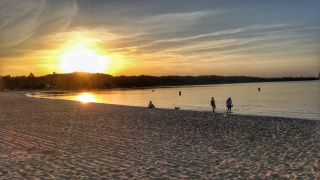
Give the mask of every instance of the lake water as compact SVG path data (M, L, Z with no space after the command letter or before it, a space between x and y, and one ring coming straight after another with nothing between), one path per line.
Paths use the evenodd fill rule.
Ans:
M316 120L320 120L320 81L296 81L294 82L278 82L256 83L226 84L195 86L187 86L147 89L125 89L92 91L79 93L72 92L50 93L50 94L41 92L32 94L31 96L72 100L113 104L147 107L149 101L153 101L154 105L158 108L174 109L174 107L180 107L180 110L212 111L210 104L211 97L215 98L217 108L216 112L221 113L226 112L226 99L231 96L233 104L232 113L237 114L286 117ZM261 90L257 91L260 86ZM180 90L181 96L179 94Z

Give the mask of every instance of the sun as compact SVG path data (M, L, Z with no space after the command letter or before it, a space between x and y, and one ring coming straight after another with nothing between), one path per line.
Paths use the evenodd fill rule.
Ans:
M103 73L106 69L108 65L109 60L107 56L97 54L94 50L86 48L80 48L78 49L73 49L68 51L61 56L62 61L61 66L65 73L80 72L99 73Z

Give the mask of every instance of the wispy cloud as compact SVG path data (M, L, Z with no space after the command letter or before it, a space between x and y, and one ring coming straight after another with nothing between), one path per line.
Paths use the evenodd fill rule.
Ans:
M164 14L153 16L142 18L136 21L136 22L139 26L143 27L143 32L148 33L157 33L172 32L182 30L180 29L185 28L196 25L198 21L201 21L201 19L211 17L216 15L220 13L221 12L209 10L205 10L203 11L190 12L182 13L172 13Z
M138 43L137 39L144 39L138 36L146 36L146 34L139 35L135 36L134 46L128 46L119 48L118 50L124 51L125 50L136 51L140 53L142 52L163 51L174 51L187 52L204 49L208 49L221 48L247 44L251 42L256 41L266 40L272 38L278 38L278 36L272 36L265 37L263 36L255 38L250 37L244 38L246 36L254 36L258 35L271 34L271 31L265 31L271 28L281 28L286 27L289 25L279 24L273 25L256 25L252 26L233 29L229 29L221 31L215 31L208 33L201 34L197 34L190 36L171 38L164 37L160 39L152 38L147 42L145 38L143 43ZM280 32L290 31L294 31L292 30L284 30ZM122 41L126 42L125 37ZM281 31L272 31L275 33ZM252 34L248 34L249 31ZM116 51L117 49L112 49ZM259 31L259 33L256 32Z
M171 13L158 15L144 18L143 20L142 18L142 23L149 24L147 25L154 24L158 24L163 25L170 24L189 23L194 22L201 19L205 17L209 17L218 14L219 13L212 10L205 10L203 11L190 12L182 13Z
M36 43L38 37L46 36L48 34L64 30L68 25L77 8L75 3L72 1L65 1L65 3L56 4L49 1L40 1L32 0L25 2L23 1L11 0L6 2L1 1L0 11L3 16L0 16L1 23L0 30L0 36L1 42L0 47L9 47L18 45L22 43L26 43L28 44L34 40Z
M317 29L317 27L296 28L292 29L290 25L277 25L257 25L253 26L214 32L181 38L157 40L137 46L128 47L125 49L121 49L122 52L128 52L128 54L134 54L143 59L145 64L158 64L160 59L162 64L179 64L179 67L190 66L195 66L195 63L210 66L221 62L228 63L261 63L273 61L280 63L282 59L273 58L289 52L297 51L302 52L315 45L310 45L302 47L295 47L301 40L298 38L308 37L308 34L292 33L292 32ZM280 28L285 30L276 30ZM287 61L285 58L283 61Z

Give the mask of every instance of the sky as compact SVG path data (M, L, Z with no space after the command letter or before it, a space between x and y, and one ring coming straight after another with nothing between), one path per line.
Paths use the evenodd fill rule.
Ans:
M191 76L208 75L274 77L293 76L317 76L320 71L320 0L267 0L263 1L251 0L163 0L159 1L143 0L0 0L0 75L23 76L32 73L37 76L55 73L68 73L74 71L100 72L115 76L124 75L142 75L163 76L168 75Z

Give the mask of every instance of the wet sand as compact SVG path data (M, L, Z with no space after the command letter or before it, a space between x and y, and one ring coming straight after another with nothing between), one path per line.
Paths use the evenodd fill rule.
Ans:
M175 110L153 109L93 103L84 103L72 101L34 98L25 96L26 92L0 92L0 179L320 179L319 171L320 145L320 121L304 120L284 118L215 114L208 112L199 112Z

